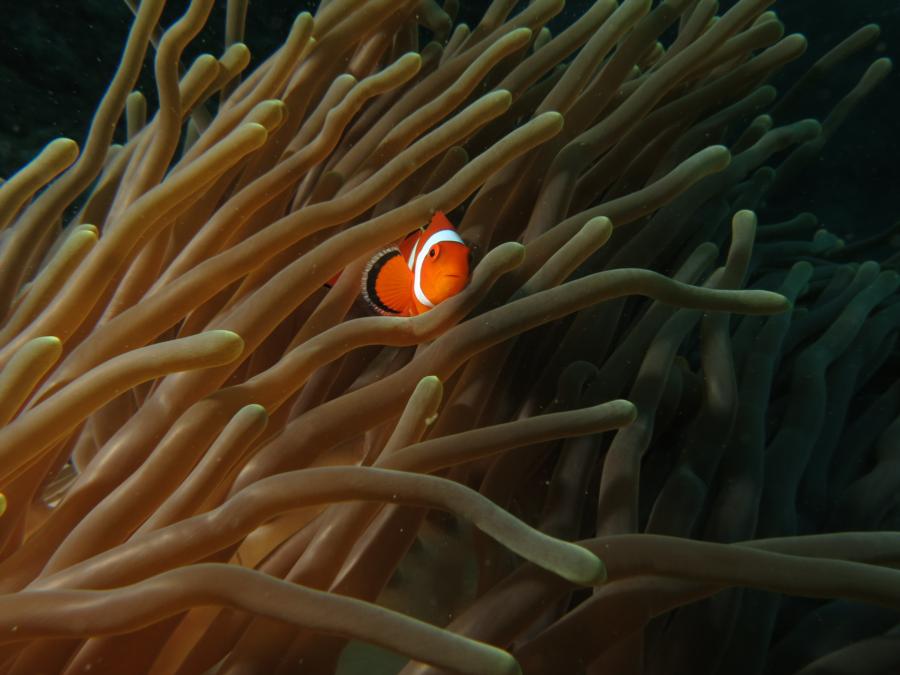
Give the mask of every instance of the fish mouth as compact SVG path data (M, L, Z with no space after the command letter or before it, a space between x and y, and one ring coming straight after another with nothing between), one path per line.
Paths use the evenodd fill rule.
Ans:
M447 274L446 277L451 278L462 278L461 275L451 274Z

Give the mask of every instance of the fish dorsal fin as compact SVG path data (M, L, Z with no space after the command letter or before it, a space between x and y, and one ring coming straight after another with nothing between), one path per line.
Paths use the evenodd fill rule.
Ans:
M412 294L412 275L396 246L379 252L369 262L364 271L362 281L362 294L367 303L378 313L397 316L409 316Z

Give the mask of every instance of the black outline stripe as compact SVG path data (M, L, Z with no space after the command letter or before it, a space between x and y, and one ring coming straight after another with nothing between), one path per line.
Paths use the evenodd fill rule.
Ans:
M366 268L363 281L363 294L367 302L377 311L387 314L400 314L402 310L392 308L385 304L378 296L376 288L377 278L385 264L392 258L400 256L399 249L393 248L382 252L381 257L375 257Z

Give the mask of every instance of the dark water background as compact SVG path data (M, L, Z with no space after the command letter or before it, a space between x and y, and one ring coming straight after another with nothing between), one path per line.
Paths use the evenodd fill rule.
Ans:
M117 65L132 14L121 0L29 0L0 0L5 25L0 46L0 177L8 177L51 139L63 135L82 141L95 108ZM885 228L900 218L896 196L900 183L900 76L896 72L859 108L829 144L816 166L775 209L780 215L813 210L824 226L850 239ZM882 26L881 41L832 73L802 114L822 119L834 101L851 88L869 63L880 56L897 57L900 52L900 4L895 0L780 0L773 5L790 33L801 32L810 39L806 57L786 68L773 83L783 92L818 56L858 27L875 21ZM297 12L314 8L316 1L252 0L248 18L247 42L257 63L280 44ZM226 2L219 0L205 33L189 48L185 61L190 62L200 51L221 52ZM569 0L564 10L549 26L556 34L590 6L590 0ZM461 0L460 21L476 24L489 0ZM148 59L139 86L153 106L152 60ZM166 26L184 11L187 0L169 0L163 19ZM720 13L734 2L723 0Z

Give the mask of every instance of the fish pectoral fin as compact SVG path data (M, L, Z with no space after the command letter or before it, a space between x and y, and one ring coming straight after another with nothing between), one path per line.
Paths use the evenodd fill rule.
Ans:
M378 253L370 260L364 272L362 282L363 296L368 304L378 313L397 316L409 316L412 302L412 274L397 248L389 248Z
M327 288L331 288L336 285L342 273L343 272L338 272L329 279L324 285Z

